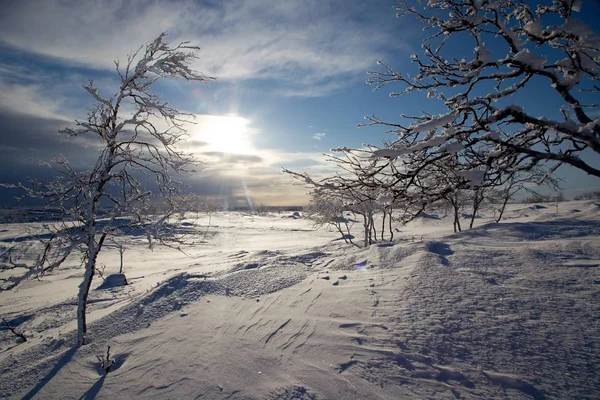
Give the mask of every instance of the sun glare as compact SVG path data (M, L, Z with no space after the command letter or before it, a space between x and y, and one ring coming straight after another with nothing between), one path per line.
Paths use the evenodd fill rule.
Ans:
M191 139L207 143L206 147L201 148L204 151L209 151L240 154L250 154L254 152L251 141L252 129L249 127L250 121L242 117L235 115L214 116L202 116L201 119L194 129L195 133Z

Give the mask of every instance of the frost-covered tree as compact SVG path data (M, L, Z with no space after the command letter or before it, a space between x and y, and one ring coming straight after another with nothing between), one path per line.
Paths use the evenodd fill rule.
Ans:
M316 190L311 193L311 199L309 203L304 209L308 218L314 221L315 227L328 226L333 226L340 234L342 239L347 243L353 243L352 240L351 228L354 223L354 219L350 219L345 215L352 213L344 205L341 199L329 193L322 191Z
M415 18L430 35L423 41L422 54L413 54L414 71L397 71L381 62L382 70L372 72L369 81L377 89L393 84L400 84L400 90L392 92L392 96L416 95L418 91L426 92L433 103L436 97L447 110L439 115L426 114L405 118L404 122L388 122L373 116L368 118L369 124L386 126L399 136L397 140L374 152L375 157L402 158L405 168L399 176L406 187L432 163L457 156L469 162L463 163L468 171L486 175L487 182L502 186L514 170L525 171L550 162L552 170L565 163L600 178L600 170L585 160L581 152L600 155L600 120L597 116L598 103L593 104L594 96L600 89L596 82L600 79L600 36L576 17L581 5L580 0L555 0L537 6L533 3L519 0L429 0L425 1L400 1L396 9L401 18ZM544 86L543 96L550 97L558 106L542 115L518 95ZM472 53L460 54L461 49L472 49ZM450 188L436 187L438 193Z
M181 211L180 184L173 179L174 174L189 170L195 163L193 158L176 147L186 136L185 124L191 116L172 108L149 90L156 81L163 78L182 78L189 81L207 82L211 78L190 68L190 64L199 48L185 42L173 47L165 42L165 34L161 34L158 38L129 57L124 67L115 62L120 84L114 93L108 97L101 95L91 79L84 88L91 96L95 104L84 121L76 121L76 127L62 130L58 133L67 137L86 136L98 144L98 156L89 169L76 171L64 157L47 164L56 170L57 178L50 182L34 182L16 185L26 196L44 199L49 207L61 210L63 221L44 224L47 234L40 236L41 252L31 261L20 259L16 251L10 253L1 265L2 290L12 289L25 280L42 276L61 266L71 255L80 254L85 276L79 287L77 315L78 327L77 344L86 344L86 310L88 294L96 271L96 262L98 255L110 238L134 230L145 232L151 246L154 241L164 242L174 235L169 219ZM152 199L157 196L161 197L161 215L152 215L147 211L155 205Z
M508 173L503 186L496 188L489 192L490 201L499 203L501 208L498 208L498 214L496 218L496 222L500 222L504 214L507 204L520 192L526 192L532 195L538 195L537 189L544 186L551 189L558 190L559 186L559 181L555 178L548 175L548 171L540 167L536 167L527 171L520 171L516 170Z
M384 219L381 234L382 241L384 239L385 221L388 221L390 240L393 240L392 219L401 223L405 223L415 218L419 212L423 210L426 203L421 195L407 192L386 190L395 186L395 179L396 165L385 160L372 157L373 147L368 145L362 149L354 149L342 148L332 149L332 154L327 154L327 161L334 164L338 173L318 180L305 173L298 173L284 168L283 172L306 184L311 190L313 194L325 195L329 199L336 199L341 202L344 208L360 216L362 220L364 238L363 245L367 246L377 240L377 229L375 225L375 214L382 212Z

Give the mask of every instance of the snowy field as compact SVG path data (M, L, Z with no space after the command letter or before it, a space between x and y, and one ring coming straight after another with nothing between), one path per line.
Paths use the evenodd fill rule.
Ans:
M205 234L205 239L182 253L162 247L149 252L142 237L127 237L124 270L130 285L114 288L98 288L103 280L96 278L89 305L91 343L74 351L76 290L82 274L75 261L39 281L29 281L14 291L0 293L0 315L30 338L22 344L7 328L0 331L0 398L79 399L403 399L600 399L600 202L574 201L551 205L510 205L503 223L492 223L490 218L477 218L474 229L454 235L450 218L432 215L399 228L393 243L380 242L363 249L340 241L334 231L312 229L311 222L288 213L254 216L237 213L216 213L207 229L207 218L191 219L184 225L191 235ZM0 225L0 246L26 242L29 230L14 224ZM105 275L119 271L119 252L115 249L105 249L98 259ZM105 354L108 344L116 363L105 377L95 356ZM359 244L361 226L353 227Z

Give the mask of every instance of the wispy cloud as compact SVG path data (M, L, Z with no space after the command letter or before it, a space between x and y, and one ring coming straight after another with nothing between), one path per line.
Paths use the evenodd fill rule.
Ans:
M103 69L114 68L113 60L121 59L142 43L147 43L163 31L169 31L171 41L188 40L203 47L195 67L222 80L254 79L277 80L288 84L280 89L281 94L295 96L318 96L339 88L349 76L364 78L364 72L383 54L382 50L397 43L393 36L378 26L378 12L391 13L386 7L373 7L357 0L324 2L316 0L308 0L301 2L277 2L262 0L202 3L190 1L173 2L150 0L132 2L123 0L96 2L68 0L38 0L5 4L0 19L0 36L3 42L15 48L51 57L70 65L74 64Z
M9 83L0 79L0 109L8 110L16 114L21 114L34 116L43 118L61 119L67 121L70 119L63 115L61 108L61 97L53 99L47 95L42 86L37 84L25 84Z
M227 163L257 163L262 161L261 157L256 155L242 154L230 153L213 151L199 153L202 155L216 158L221 161Z
M113 0L89 1L67 0L31 0L4 4L0 16L0 50L11 54L0 62L0 158L22 166L30 166L29 157L46 159L61 154L83 166L97 155L89 142L64 141L51 133L83 117L92 100L80 86L93 77L102 95L109 95L114 88L114 60L127 61L125 56L166 30L169 42L189 41L202 47L194 68L219 78L221 89L235 86L247 79L259 94L304 98L324 96L365 79L365 71L388 52L403 48L396 35L382 27L381 16L391 14L390 8L361 0L305 0L301 1L245 0L219 1ZM280 173L281 166L316 175L332 173L332 168L319 153L285 152L279 149L252 149L252 135L258 135L258 128L240 118L242 136L238 138L211 131L210 124L228 115L199 115L184 149L207 159L198 191L208 187L221 191L221 181L230 182L234 196L242 185L270 204L287 195L290 204L297 203L305 189L288 177ZM198 98L190 112L221 113L222 109L211 109L211 103L222 102L216 90ZM327 132L316 127L312 132L314 140L322 140ZM177 84L170 82L160 89L166 89L165 99L171 101L167 92L177 90ZM222 137L221 142L215 142L214 137Z

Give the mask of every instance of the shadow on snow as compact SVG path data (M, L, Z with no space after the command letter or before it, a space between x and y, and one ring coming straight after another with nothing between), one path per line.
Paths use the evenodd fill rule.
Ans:
M144 237L156 231L155 227L151 224L131 226L132 220L127 218L122 218L114 221L111 226L114 230L125 236L136 237ZM184 222L179 224L163 223L160 227L159 231L165 236L195 233L196 231L193 227L193 223L188 222ZM49 240L54 234L46 232L36 234L29 234L1 239L0 242L5 243L17 243L35 240ZM84 232L81 226L73 226L60 232L76 237L84 234ZM109 227L109 220L101 220L96 223L96 230L101 231Z
M520 222L510 222L490 223L459 233L449 236L452 238L477 237L511 237L531 241L536 241L578 237L595 236L600 235L600 221L572 219L557 219L550 221L518 223Z

